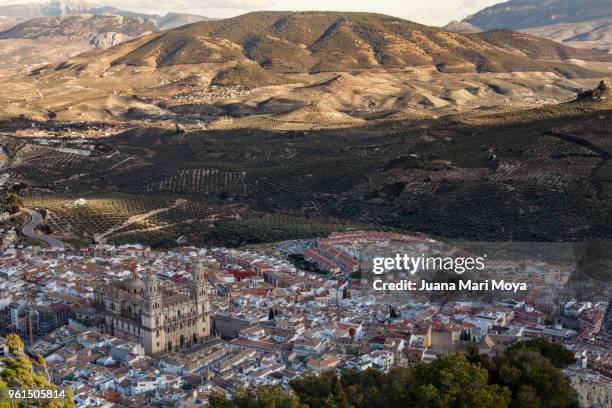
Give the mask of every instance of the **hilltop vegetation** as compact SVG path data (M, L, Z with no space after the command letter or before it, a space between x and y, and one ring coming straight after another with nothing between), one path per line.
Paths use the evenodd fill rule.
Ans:
M38 355L34 364L26 354L24 350L24 345L20 338L17 334L9 334L6 339L6 350L9 352L1 358L0 363L1 370L0 373L0 399L3 401L0 403L3 407L24 406L38 406L44 408L74 408L73 395L72 389L62 390L52 383L47 372L45 360L41 355ZM47 400L42 400L32 404L14 399L9 400L9 390L27 390L30 389L38 389L55 390L64 392L64 396L59 398Z
M135 50L116 60L113 64L146 65L153 64L157 67L168 65L208 63L216 63L239 59L242 55L238 46L222 39L218 39L169 31L158 36Z
M236 65L220 71L215 75L211 81L211 85L224 86L243 86L247 88L256 88L262 86L267 86L285 84L291 82L288 78L282 76L265 70L255 63L247 61L236 64Z

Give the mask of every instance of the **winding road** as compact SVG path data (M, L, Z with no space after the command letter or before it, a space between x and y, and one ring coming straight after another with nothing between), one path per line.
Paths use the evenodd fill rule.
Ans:
M30 215L31 220L22 230L23 234L33 239L42 241L48 244L51 248L58 249L63 249L64 247L62 242L50 236L42 234L35 232L36 227L42 222L42 216L39 212L26 208L22 208L23 211Z

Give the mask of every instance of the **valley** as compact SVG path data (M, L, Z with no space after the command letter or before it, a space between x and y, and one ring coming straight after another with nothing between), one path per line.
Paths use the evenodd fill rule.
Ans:
M100 234L113 243L144 242L154 245L168 245L180 238L189 243L236 245L303 237L346 228L380 228L423 233L443 238L501 241L540 241L609 239L612 233L611 204L612 186L610 123L611 113L609 100L588 98L558 105L499 113L476 111L438 117L388 117L365 121L359 126L310 130L236 129L180 130L142 126L80 143L92 153L84 155L43 138L15 138L6 134L1 141L9 158L5 169L29 207L48 209L47 225L63 239L91 239ZM27 121L9 121L0 125L29 130L45 125ZM127 222L132 216L152 212L151 216Z

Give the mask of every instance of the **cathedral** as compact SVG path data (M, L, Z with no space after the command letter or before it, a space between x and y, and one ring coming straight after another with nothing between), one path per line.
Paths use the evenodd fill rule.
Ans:
M162 288L157 277L152 274L147 275L143 282L135 273L131 278L101 287L96 291L96 301L103 310L106 333L116 337L142 344L147 355L183 350L200 343L210 335L210 311L208 286L204 270L199 264L192 269L192 283L189 292L181 293Z

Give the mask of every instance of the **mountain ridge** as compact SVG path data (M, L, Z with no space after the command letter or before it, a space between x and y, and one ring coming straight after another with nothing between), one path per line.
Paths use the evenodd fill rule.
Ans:
M199 47L208 47L202 42L215 42L218 51L230 60L241 57L235 52L240 48L244 51L242 57L255 61L263 68L282 73L319 72L338 71L355 69L402 68L413 66L433 65L443 71L463 70L480 72L543 71L559 72L559 65L554 60L578 59L596 61L607 61L611 58L599 52L575 49L550 41L507 30L497 30L483 33L467 34L452 33L444 30L381 14L324 12L253 12L229 19L199 22L161 33L142 46L134 49L114 61L114 65L152 66L158 68L171 65L207 63L206 54L188 52ZM588 69L574 67L576 76L586 74ZM538 56L551 60L545 63L533 59ZM228 41L220 45L219 40Z
M519 29L561 23L575 23L593 20L612 15L612 3L606 0L550 0L546 1L536 0L512 0L493 5L467 17L463 21L485 30L500 28Z
M512 29L540 37L551 39L573 47L598 50L608 52L612 52L612 5L609 1L599 0L583 0L579 1L559 0L542 1L538 0L513 0L488 7L462 20L449 23L445 28L457 32L474 32L495 29Z
M54 63L33 68L8 80L29 92L15 96L0 117L50 118L59 121L131 121L144 118L163 122L183 119L198 127L214 121L217 128L261 127L284 129L323 127L329 125L289 120L271 115L322 102L317 108L326 111L332 127L348 125L340 113L346 113L358 119L397 114L411 110L435 111L439 114L498 106L531 106L571 100L586 87L591 88L595 82L610 76L612 56L600 52L574 49L555 42L508 30L496 30L474 34L459 34L380 14L327 12L255 12L225 20L200 22L170 30L143 35L104 50L94 50ZM296 115L313 116L305 110L297 110ZM220 122L215 120L224 116L230 117Z
M99 15L85 14L73 14L65 16L49 17L37 19L33 19L18 24L7 30L0 32L0 39L18 38L33 39L52 36L62 36L91 38L104 33L110 32L123 34L128 38L134 37L142 34L146 32L157 31L157 26L154 22L147 20L130 18L108 14Z
M170 12L163 16L136 12L121 9L116 7L99 5L99 4L76 0L49 0L51 1L40 3L29 3L18 5L14 5L0 6L0 15L21 22L32 19L39 18L64 16L84 13L96 15L111 14L124 17L133 18L140 18L155 21L159 29L165 29L174 28L186 24L209 19L208 17L192 14Z

